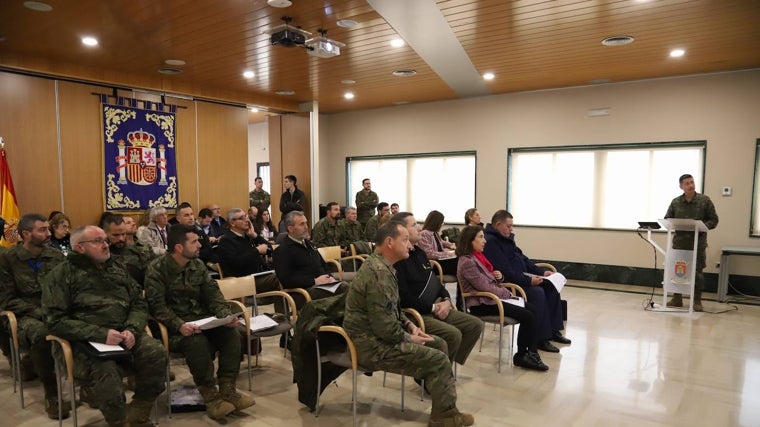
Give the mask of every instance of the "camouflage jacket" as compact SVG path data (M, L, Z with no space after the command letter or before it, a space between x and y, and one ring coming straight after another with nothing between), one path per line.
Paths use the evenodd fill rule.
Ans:
M148 317L147 303L142 297L140 287L127 273L121 264L111 258L101 265L96 264L87 256L74 252L40 280L42 288L42 309L50 333L71 341L92 341L106 343L109 328L119 331L129 330L135 333L143 333Z
M408 320L401 314L399 293L396 277L392 266L388 265L381 253L375 252L363 263L351 285L347 294L343 326L359 348L365 350L374 349L378 346L396 345L409 340L409 335L403 327Z
M120 249L110 245L111 257L116 261L121 263L125 269L142 288L146 270L148 265L156 256L150 247L144 246L140 244L128 245Z
M363 230L361 225L358 221L351 223L345 219L341 219L338 223L339 233L339 240L340 246L344 247L348 247L352 243L359 241L364 240L363 235Z
M687 201L684 195L679 196L673 199L665 215L665 218L678 218L700 220L705 224L708 229L712 230L718 225L719 219L714 206L710 198L702 194L697 193L691 201ZM693 248L693 232L677 231L674 236L673 247L677 249L685 249L689 250ZM707 246L707 233L699 232L698 249L704 250Z
M364 240L370 242L374 242L377 231L379 227L380 217L379 214L371 217L367 222L364 232Z
M379 202L378 194L371 190L367 193L366 194L363 189L355 194L355 202L356 204L358 221L365 225L370 218L375 215L375 210Z
M256 206L259 211L268 210L270 205L270 194L262 189L261 192L257 192L255 189L249 192L249 206Z
M316 223L313 229L311 237L311 241L318 247L339 246L340 244L340 231L337 220L333 223L328 217L324 217Z
M42 312L40 304L42 293L40 278L51 271L54 267L65 260L61 251L48 246L44 247L40 255L36 257L19 244L0 255L0 308L14 312L16 316L21 317L27 316L42 320Z
M232 314L217 284L209 275L208 271L203 262L198 259L191 260L185 267L180 267L169 253L151 262L146 272L145 283L146 293L151 315L168 328L170 332L176 333L183 323L212 316L223 317Z

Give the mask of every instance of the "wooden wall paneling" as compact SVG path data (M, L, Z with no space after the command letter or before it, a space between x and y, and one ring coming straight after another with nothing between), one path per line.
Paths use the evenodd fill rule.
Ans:
M270 162L270 185L271 203L270 212L273 224L279 224L282 217L279 207L279 203L283 192L283 178L284 176L282 168L282 145L281 141L282 125L282 116L270 116L267 118L268 128L268 139Z
M62 149L61 153L63 174L64 211L71 219L73 227L88 224L96 224L104 209L103 148L100 102L97 96L92 95L93 92L103 93L103 88L75 83L59 81L60 128Z
M246 209L248 205L247 124L247 109L197 101L196 106L198 112L197 135L199 166L198 174L200 183L198 190L201 207L214 203L220 205L224 216L228 209L235 207Z
M58 159L56 115L55 106L55 82L51 80L0 72L0 133L6 144L7 157L21 214L35 212L47 216L51 210L61 210L59 164Z
M312 179L311 175L310 148L310 119L308 115L286 115L282 117L282 128L281 139L282 149L281 153L282 171L282 176L289 175L295 175L297 179L297 187L305 193L307 200L307 206L304 206L306 215L312 228L316 220L312 216L311 207L313 202L311 192L311 185Z
M200 202L198 183L198 163L196 132L196 114L197 102L172 98L167 98L166 103L187 107L186 109L176 108L176 154L179 194L179 203L187 201L193 206L193 211L196 216L203 206Z

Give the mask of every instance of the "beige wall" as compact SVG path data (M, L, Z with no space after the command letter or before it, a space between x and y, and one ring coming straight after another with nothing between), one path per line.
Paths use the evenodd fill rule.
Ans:
M322 167L326 181L321 183L324 198L345 202L345 156L463 150L477 150L477 205L485 221L496 210L506 207L507 148L518 147L624 143L693 140L707 140L705 191L714 201L721 220L718 228L709 234L708 271L715 272L722 245L760 246L760 240L748 238L755 144L760 132L760 70L503 95L345 113L321 117L326 136L322 141ZM574 262L645 267L652 267L652 250L632 232L534 228L518 228L518 243L531 257ZM732 272L760 276L758 259L737 257L732 263ZM586 116L588 109L610 107L611 116L590 118ZM722 197L719 190L724 186L733 186L733 197ZM680 193L677 183L662 183L672 186L674 198ZM619 182L620 191L637 183ZM565 191L558 182L557 191Z

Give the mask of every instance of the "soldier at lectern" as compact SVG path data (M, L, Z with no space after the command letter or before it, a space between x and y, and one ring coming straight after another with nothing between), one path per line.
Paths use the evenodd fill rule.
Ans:
M673 199L664 218L677 218L701 220L710 231L717 226L719 219L712 201L708 196L696 192L694 180L691 174L684 174L679 179L679 185L684 193ZM706 266L707 233L700 231L697 246L697 264L695 270L693 304L694 311L703 311L701 296L704 286L704 279L703 270ZM689 231L676 231L673 240L673 249L693 250L694 245L694 233ZM670 307L683 307L682 294L674 293L672 298L666 305Z

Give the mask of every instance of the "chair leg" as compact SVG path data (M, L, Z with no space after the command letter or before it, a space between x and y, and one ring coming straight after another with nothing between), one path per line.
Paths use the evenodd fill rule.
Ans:
M510 336L509 347L509 366L513 365L514 346L515 334L515 326L513 323Z
M54 360L54 366L56 379L57 389L57 396L59 404L59 427L63 426L62 425L62 407L60 403L62 403L62 382L60 372L60 366L57 360L53 354Z
M252 389L251 365L251 341L250 337L248 337L247 342L247 363L248 385L248 391L250 392ZM259 342L257 338L257 350L258 348Z
M405 408L405 377L403 374L401 377L401 412L404 412Z
M72 381L70 384L71 406L71 410L73 422L73 427L78 427L77 413L76 406L76 395L75 382ZM63 401L59 399L59 418L61 418L60 411Z
M315 418L318 417L320 409L320 395L321 379L322 375L320 351L319 343L318 338L315 343L316 345L317 369L317 381L316 385L317 391L315 413Z
M501 371L502 351L502 347L503 329L503 325L499 325L499 340L498 363L498 367L497 372L500 373Z
M386 385L386 380L387 372L383 372L383 381L382 386L385 387Z
M480 343L479 352L482 352L482 347L484 338L484 334L485 328L482 328L481 333L481 338Z
M352 402L353 422L353 426L356 427L357 423L357 418L356 414L357 410L357 371L352 369Z
M24 395L23 386L23 382L21 376L20 358L21 358L19 350L14 344L12 338L10 338L11 358L13 365L12 369L14 377L14 393L16 392L16 388L18 383L18 389L21 408L24 409L25 407Z
M168 418L172 419L171 396L171 391L170 368L170 360L168 360L166 370L166 386L167 408L167 413Z
M423 379L421 380L420 395L420 401L424 401L424 400L425 380ZM403 408L402 406L402 410L403 412Z

